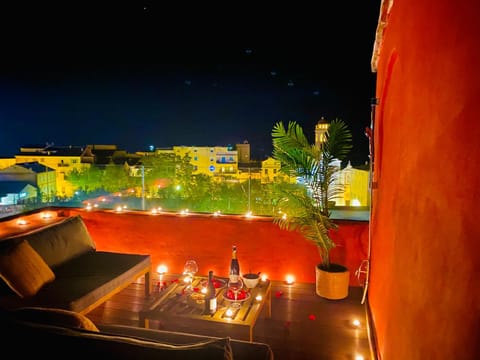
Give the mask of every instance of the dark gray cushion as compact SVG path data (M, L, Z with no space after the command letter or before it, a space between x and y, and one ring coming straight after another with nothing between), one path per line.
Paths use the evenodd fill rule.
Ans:
M95 250L95 245L81 217L78 215L66 219L59 223L53 224L45 228L35 231L23 236L52 269L70 260L71 259L87 252Z
M35 323L20 321L7 317L7 321L1 321L9 330L7 335L2 338L3 351L13 353L20 358L31 356L33 350L36 357L44 357L52 359L71 357L86 357L94 359L101 358L112 358L118 360L182 359L189 360L211 359L216 360L233 360L232 351L229 338L211 339L206 339L187 345L174 345L167 343L118 335L101 333L78 329L66 328ZM18 341L30 345L35 344L34 349L30 346L18 346Z
M97 326L102 333L106 333L141 338L153 340L166 343L177 344L189 344L199 342L208 338L212 339L213 337L181 332L170 331L140 328L132 326L104 324L97 324ZM258 342L252 342L235 339L230 339L230 344L233 354L234 360L274 360L274 355L272 350L269 344Z

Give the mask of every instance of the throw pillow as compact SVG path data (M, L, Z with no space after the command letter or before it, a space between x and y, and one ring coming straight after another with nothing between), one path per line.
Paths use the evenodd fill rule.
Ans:
M28 242L24 240L12 246L4 251L0 254L0 276L8 285L15 292L21 297L30 297L34 295L39 291L41 287L55 279L55 275L39 254L32 248Z
M51 308L31 307L25 307L14 310L13 313L15 318L20 320L43 324L58 326L62 327L77 328L99 332L99 330L96 326L90 319L83 315L69 310Z

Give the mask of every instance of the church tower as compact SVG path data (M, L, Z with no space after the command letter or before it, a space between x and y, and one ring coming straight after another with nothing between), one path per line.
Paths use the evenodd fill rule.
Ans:
M328 121L323 118L325 117L321 117L321 118L318 122L315 127L315 146L320 148L320 144L326 141L326 133L328 129L329 125Z

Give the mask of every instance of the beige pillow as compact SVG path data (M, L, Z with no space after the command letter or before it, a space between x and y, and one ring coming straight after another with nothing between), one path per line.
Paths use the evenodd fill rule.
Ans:
M0 276L11 289L21 297L30 297L34 295L39 291L41 287L55 279L55 275L39 254L32 248L28 242L24 240L8 249L5 249L0 255Z
M90 319L83 315L72 311L62 309L35 307L25 307L14 310L15 318L20 320L50 325L73 328L77 328L99 332L99 330L96 326Z

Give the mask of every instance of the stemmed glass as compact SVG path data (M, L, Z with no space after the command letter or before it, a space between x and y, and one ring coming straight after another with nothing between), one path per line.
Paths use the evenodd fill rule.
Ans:
M242 290L244 284L242 280L239 276L236 281L229 280L228 283L228 289L231 290L234 295L234 302L230 305L234 308L238 308L242 305L237 301L238 297L238 293Z
M191 292L192 290L192 284L194 279L194 275L198 272L198 266L195 260L189 259L191 260L187 260L184 266L183 272L184 278L185 283L187 284L185 290L186 288L187 292Z

